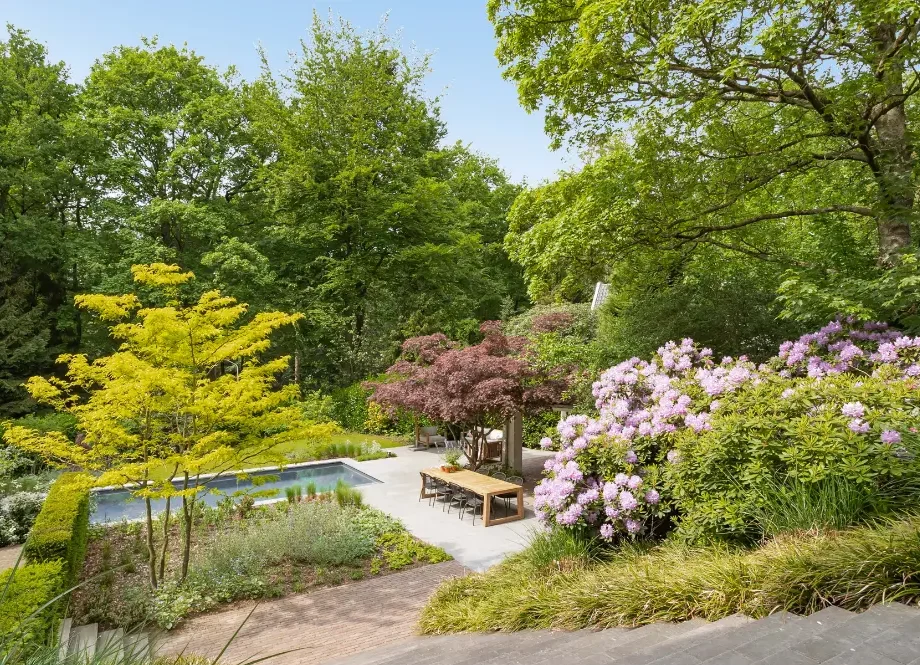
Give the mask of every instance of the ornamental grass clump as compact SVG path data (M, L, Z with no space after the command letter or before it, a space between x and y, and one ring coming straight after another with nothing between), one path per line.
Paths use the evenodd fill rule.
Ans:
M784 536L756 548L740 548L725 544L694 546L671 540L657 546L629 542L598 560L583 559L581 566L562 569L542 561L527 549L486 572L449 580L438 589L421 614L420 629L427 634L472 631L603 628L703 618L711 622L739 612L757 618L781 610L805 615L830 605L856 611L884 601L916 602L920 595L920 517L911 516L901 521L884 520L848 530Z

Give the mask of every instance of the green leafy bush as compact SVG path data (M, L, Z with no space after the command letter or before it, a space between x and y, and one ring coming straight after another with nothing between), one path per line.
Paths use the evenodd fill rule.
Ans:
M844 526L843 522L872 516L880 510L899 510L915 505L920 477L920 436L920 401L913 381L889 380L882 371L879 376L835 375L817 381L807 378L793 380L767 376L758 384L724 397L711 420L711 430L698 433L686 429L675 438L679 462L665 465L666 480L680 515L678 528L686 537L763 535L750 532L771 519L768 513L792 510L820 511L822 502L831 513L840 500L837 518L828 517L830 526ZM852 417L844 413L851 408L863 409L873 428L868 435L851 430ZM847 485L843 487L815 487L831 478ZM898 443L886 443L882 432L895 432ZM798 484L798 498L786 486L790 482ZM899 493L889 491L895 481L903 488ZM839 496L827 495L837 489Z
M28 534L45 500L45 494L40 492L19 492L0 498L0 546L23 542Z
M589 303L555 303L547 305L536 305L527 311L512 317L503 323L503 333L512 336L534 337L547 332L555 332L560 335L577 338L584 342L590 341L596 336L598 322L596 313L591 310Z
M381 511L371 508L365 508L362 510L355 512L351 518L352 524L359 530L371 534L375 540L381 536L388 533L399 533L405 531L405 528L399 520L392 517Z
M43 506L36 519L24 548L25 557L31 564L59 560L64 562L68 586L76 581L85 556L89 529L89 478L83 474L65 473L52 485Z
M322 392L317 390L309 393L302 398L300 402L301 410L305 418L314 422L327 422L336 420L334 410L334 402L331 396L323 394Z
M0 635L18 634L27 642L39 643L46 640L58 615L59 603L53 603L44 609L40 609L67 589L67 573L64 562L60 560L54 560L41 563L32 563L0 573Z
M540 447L540 440L546 437L551 437L555 434L556 428L560 420L560 414L551 410L532 415L525 415L523 419L523 437L522 439L524 447L536 449Z
M398 570L421 561L426 561L433 564L450 560L453 558L440 548L430 545L416 539L408 531L384 533L377 540L377 544L381 551L381 556L390 570Z
M331 414L333 414L334 420L347 430L358 432L363 430L368 414L368 398L371 393L358 383L347 387L336 390L331 394L332 404Z
M415 422L411 414L401 413L394 415L387 414L378 404L367 401L371 391L363 387L363 381L350 386L336 390L331 395L332 406L330 410L334 420L347 430L372 434L414 434Z

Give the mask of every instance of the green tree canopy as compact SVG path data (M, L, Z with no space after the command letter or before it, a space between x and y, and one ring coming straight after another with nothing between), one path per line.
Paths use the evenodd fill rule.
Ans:
M903 0L861 0L845 3L806 0L796 3L728 0L593 0L573 2L550 0L489 0L489 13L499 39L498 55L509 77L517 82L522 103L529 109L546 108L546 127L558 145L567 139L588 150L604 152L627 122L655 128L651 154L662 158L668 168L637 175L632 199L622 190L628 209L649 199L659 202L654 216L634 215L607 228L604 240L619 251L650 240L668 245L721 244L754 256L764 253L764 245L748 246L745 231L778 220L808 220L808 231L829 223L871 225L877 237L876 256L884 263L910 244L918 177L912 101L920 90L918 38L920 6Z

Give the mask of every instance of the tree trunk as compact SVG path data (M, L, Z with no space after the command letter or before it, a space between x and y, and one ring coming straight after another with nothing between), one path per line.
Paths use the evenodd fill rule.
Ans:
M183 514L184 518L183 533L183 548L180 577L180 581L184 581L188 573L190 558L190 553L192 538L192 531L194 511L197 494L190 499L184 495L182 499L183 503ZM189 477L187 472L185 475L184 489L188 487Z
M152 512L152 507L150 498L145 498L146 516L146 536L148 552L149 577L151 588L156 589L158 585L157 574L157 560L154 542L154 536Z
M879 116L875 124L877 142L875 176L881 195L881 209L877 220L879 247L879 260L881 264L890 266L896 261L897 255L911 244L911 223L914 216L914 201L916 194L916 186L913 173L915 164L908 128L908 121L903 102L903 79L904 65L901 57L888 58L886 54L890 53L895 44L896 31L894 26L886 24L878 27L876 34L877 47L880 54L880 74L885 90L885 97L873 110L874 114L881 113L889 105L894 105Z
M170 530L170 521L171 497L167 497L165 511L163 517L164 521L163 526L163 540L159 563L159 579L163 581L165 572L165 567L169 542Z

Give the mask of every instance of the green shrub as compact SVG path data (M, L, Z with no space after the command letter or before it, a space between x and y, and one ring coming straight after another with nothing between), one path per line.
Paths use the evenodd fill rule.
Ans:
M45 494L40 492L18 492L5 497L0 497L0 546L23 542L28 534L45 500Z
M773 377L723 398L711 421L712 430L698 434L688 429L675 437L680 462L666 465L665 475L679 514L679 531L688 538L723 536L758 537L757 529L795 517L780 515L794 509L829 511L816 521L831 526L843 526L877 514L879 510L898 511L916 505L920 483L920 439L916 431L920 424L920 400L911 381L842 375L816 381L806 378L795 380ZM843 405L859 401L874 429L869 436L849 430L850 418L842 413ZM898 431L900 444L884 443L879 433L887 429ZM799 488L797 497L784 488L790 483ZM891 493L892 483L897 483L904 491ZM834 497L829 492L839 490L848 494ZM826 485L829 478L837 479L837 485ZM823 482L823 488L805 489Z
M331 395L331 413L335 421L347 430L372 434L409 434L414 433L415 421L411 414L401 413L394 415L387 414L377 405L368 401L371 391L364 388L361 381L350 386L336 390Z
M317 390L304 396L300 402L301 412L305 418L314 422L327 422L336 420L334 409L334 402L332 397Z
M584 342L592 340L596 335L598 322L596 312L592 311L589 303L556 303L547 305L536 305L527 311L512 317L503 323L503 330L507 335L533 337L548 331L546 327L541 327L540 323L546 321L551 317L555 317L557 325L553 326L555 332L564 336L576 338Z
M75 584L85 556L89 529L89 478L83 474L65 473L52 485L42 508L37 517L24 547L25 557L31 564L58 560L64 561L67 585Z
M335 421L348 431L362 431L368 415L368 398L371 391L365 390L359 383L334 391L331 396L332 402L331 411Z
M370 534L375 540L381 536L388 533L399 533L405 531L405 528L399 520L392 517L381 511L371 508L365 508L354 513L351 520L355 527L360 531Z
M524 447L535 449L540 448L540 440L545 437L554 437L556 434L556 428L560 420L560 414L553 411L546 411L537 414L529 415L525 415L523 419L523 437L522 439Z
M67 589L66 572L63 560L55 560L47 562L26 564L0 573L0 635L19 635L27 642L40 643L47 639L58 616L60 604L56 602L43 609L40 609Z
M671 541L659 546L625 545L600 562L568 567L534 565L541 559L526 551L513 556L484 573L455 578L441 585L422 613L419 626L424 633L561 628L565 629L602 628L701 618L712 621L740 612L756 618L781 609L804 615L830 605L857 611L883 601L916 602L920 595L920 516L898 521L885 521L844 531L779 538L757 549L734 548L726 545L695 547Z
M377 539L377 544L381 551L381 556L390 570L398 570L418 562L425 561L433 564L450 560L453 558L441 549L418 540L406 531L385 533Z

